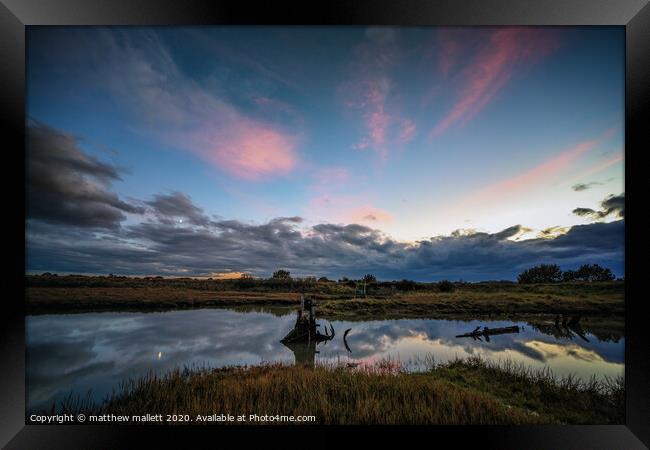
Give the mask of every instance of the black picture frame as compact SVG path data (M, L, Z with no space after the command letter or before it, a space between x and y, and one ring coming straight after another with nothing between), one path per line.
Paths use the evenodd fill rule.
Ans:
M475 444L490 448L580 448L629 449L650 447L650 390L647 377L650 367L649 345L643 309L645 298L641 295L643 267L635 263L646 248L644 234L639 231L642 213L629 205L632 197L640 206L641 196L631 183L639 180L644 148L642 142L649 121L647 107L650 97L650 8L648 0L444 0L337 0L295 3L283 2L254 2L247 0L189 1L159 0L0 0L0 44L2 116L11 144L4 148L5 161L4 192L11 218L5 221L12 233L4 236L13 245L11 257L5 257L4 291L12 293L4 297L1 347L3 368L0 422L0 443L7 448L130 448L133 437L187 444L188 435L205 437L218 444L223 435L236 433L238 438L254 435L268 437L295 431L280 427L252 428L180 427L45 425L25 425L25 349L24 304L25 246L17 236L24 235L24 193L15 186L24 174L25 92L25 27L40 25L196 25L219 24L454 26L485 25L541 25L545 26L594 25L624 26L626 38L625 151L626 231L626 330L625 353L626 425L608 426L443 427L429 428L374 427L370 430L377 439L389 433L401 435L401 443L406 439L443 445ZM341 427L335 440L347 439L341 433L359 431L359 427ZM327 429L305 428L311 433L333 436Z

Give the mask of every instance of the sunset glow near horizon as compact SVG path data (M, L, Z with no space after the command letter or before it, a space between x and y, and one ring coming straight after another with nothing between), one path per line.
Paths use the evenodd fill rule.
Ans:
M438 279L511 279L524 266L551 261L570 268L580 263L602 263L623 277L624 125L624 29L620 27L478 27L474 28L250 27L77 28L34 27L27 32L28 193L27 270L90 273L193 275L240 273L268 276L274 267L285 267L298 275L355 276L372 271L381 278Z

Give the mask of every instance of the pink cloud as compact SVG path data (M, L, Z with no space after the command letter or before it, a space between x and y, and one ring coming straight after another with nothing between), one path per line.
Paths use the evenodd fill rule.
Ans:
M555 179L568 168L576 160L597 145L601 141L597 139L592 139L583 141L552 158L524 172L491 185L477 192L468 198L463 204L475 204L487 202L496 199L501 199L509 195L520 194L536 186L540 186Z
M366 40L354 49L355 60L352 64L352 76L339 87L339 94L347 108L359 113L365 129L365 134L352 148L359 150L373 149L379 157L380 161L386 161L391 148L403 146L415 136L416 130L415 123L400 112L396 104L398 96L395 94L396 86L387 73L398 63L400 54L396 39L396 31L389 29L370 29L366 34Z
M519 175L499 183L495 188L502 191L513 189L519 189L531 184L545 180L555 175L569 166L572 162L595 146L599 142L596 140L586 140L567 150L555 157Z
M385 210L374 206L364 196L358 195L321 195L311 199L308 205L308 216L321 221L341 223L356 223L369 225L374 224L389 223L394 220L392 214Z
M103 51L96 52L109 62L111 70L104 74L107 86L121 98L126 98L136 114L136 119L145 124L140 129L163 142L198 157L231 176L251 181L284 175L292 171L299 163L297 148L299 140L298 132L289 133L280 123L286 123L286 117L293 117L292 130L300 129L301 120L290 105L274 98L258 96L252 100L264 112L264 120L258 120L256 115L247 113L226 99L215 94L215 90L187 77L176 65L171 54L154 33L142 33L138 46L130 43L124 35L120 40L112 33L104 32Z
M624 155L622 151L621 153L600 161L584 170L579 172L574 178L574 180L579 180L604 170L607 168L624 160ZM599 141L606 141L617 135L621 130L621 126L615 125L605 130L601 135Z
M359 150L364 150L370 147L370 143L369 139L365 138L362 139L362 140L353 146L354 149Z
M398 142L404 144L412 140L415 135L416 131L416 125L412 120L408 119L403 119L401 125L401 129L400 133L398 137Z
M457 64L459 56L462 50L463 46L461 43L459 34L462 33L462 29L456 29L442 28L436 35L438 41L439 53L439 67L444 77L448 76L452 68Z
M603 132L602 137L604 139L609 139L613 137L618 133L621 131L621 127L618 125L613 125L607 129Z
M466 123L491 102L510 79L519 65L538 62L552 51L558 44L557 33L551 34L547 31L533 28L501 28L491 32L486 42L478 51L470 64L463 69L460 75L461 83L457 99L451 109L432 131L430 137L440 136L451 127L461 123ZM443 57L443 72L448 71L451 63L447 60L452 56L448 55ZM450 42L443 46L443 55L445 46L457 50Z
M296 168L299 162L297 151L297 138L265 124L245 119L232 123L229 130L218 129L214 131L202 132L199 139L190 144L193 151L206 161L233 176L250 181L256 181L274 176L286 175Z
M382 209L374 207L370 205L364 205L357 208L345 211L342 216L345 222L349 223L370 224L389 223L394 220L393 216L388 212Z
M370 137L375 146L382 149L386 141L386 134L388 126L390 122L390 117L381 108L371 113L367 121L367 124L370 131Z
M624 157L623 154L620 154L600 162L590 167L586 170L582 172L574 178L577 180L600 172L613 165L623 161Z
M355 83L345 83L341 88L342 93L347 99L345 103L348 108L360 111L367 134L357 143L352 147L358 150L373 149L379 156L381 161L385 161L388 156L390 147L400 147L412 140L416 133L416 126L414 121L402 115L397 109L389 106L388 99L391 83L386 77L369 79Z

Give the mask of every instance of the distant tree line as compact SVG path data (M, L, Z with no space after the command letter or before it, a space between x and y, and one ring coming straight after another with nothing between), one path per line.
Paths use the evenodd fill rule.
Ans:
M594 282L613 281L615 277L610 269L601 266L597 264L583 264L576 270L567 270L563 272L557 264L542 264L523 271L518 276L518 282L522 284L567 282L580 281Z
M337 281L328 279L327 277L319 277L321 278L311 277L298 278L295 280L303 284L307 284L322 283L334 283L356 289L363 283L367 293L370 289L375 291L379 288L386 289L391 289L391 291L404 291L431 290L432 285L436 287L441 292L452 292L455 287L453 282L445 280L435 283L420 283L413 280L404 279L400 281L391 281L379 282L374 274L366 274L361 279L356 280L343 277ZM290 282L294 280L288 270L283 269L279 269L273 272L273 273L270 281L278 281Z
M337 280L324 277L317 278L313 276L301 277L293 277L288 269L277 269L269 278L255 277L247 273L238 278L203 278L147 276L142 277L111 274L107 276L63 275L47 272L40 275L26 275L28 286L93 287L152 287L159 286L221 291L232 290L240 290L262 292L274 291L281 292L304 292L345 296L354 295L361 287L368 295L379 296L389 296L397 292L452 292L457 289L501 290L516 286L517 282L506 280L482 281L473 283L445 280L434 282L423 282L406 279L380 282L374 274L367 274L357 280L343 277ZM562 271L557 264L542 264L523 271L517 278L519 284L572 282L576 281L595 282L610 281L615 279L611 270L595 264L585 264L574 270Z
M374 274L367 274L357 280L345 277L335 280L324 277L316 278L315 276L293 277L288 269L278 269L273 272L269 278L255 277L248 273L242 273L239 278L136 276L112 275L82 275L78 274L58 275L56 273L46 272L39 275L26 275L27 286L78 287L123 287L127 288L146 287L188 288L188 289L221 291L236 290L263 292L275 291L280 292L299 292L346 296L353 295L358 288L365 283L366 294L380 297L392 295L397 292L451 292L458 286L467 284L461 281L420 282L406 279L380 282Z

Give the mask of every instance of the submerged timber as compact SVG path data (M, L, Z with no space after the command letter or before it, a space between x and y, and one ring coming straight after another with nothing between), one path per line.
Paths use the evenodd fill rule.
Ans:
M482 330L480 326L477 327L471 332L455 336L458 338L466 337L479 338L482 336L487 337L493 335L497 335L513 333L519 333L520 330L519 326L515 326L496 328L492 328L492 329L485 327Z

